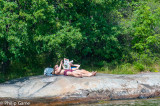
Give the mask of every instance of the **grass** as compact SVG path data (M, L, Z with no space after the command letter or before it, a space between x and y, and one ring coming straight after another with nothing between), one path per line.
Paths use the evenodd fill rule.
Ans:
M91 71L96 71L100 73L115 74L137 74L143 72L160 72L160 64L157 64L157 63L147 66L149 65L139 64L141 63L137 64L139 63L132 64L127 63L119 65L118 65L115 67L110 66L109 68L109 66L105 66L101 68L93 67L87 67L84 69Z
M119 65L114 66L112 65L104 65L104 66L100 68L101 67L91 67L87 66L83 67L83 66L81 67L89 71L97 71L99 73L116 74L135 74L143 72L160 72L160 60L159 62L155 62L154 64L147 65L143 63L139 62L135 62L132 64L128 63L124 63ZM11 72L5 75L1 73L0 74L0 83L5 82L5 81L13 79L18 78L29 76L39 75L43 75L44 68L40 67L42 68L30 68L22 66L17 66L13 65L15 66L11 66L10 70L8 71Z

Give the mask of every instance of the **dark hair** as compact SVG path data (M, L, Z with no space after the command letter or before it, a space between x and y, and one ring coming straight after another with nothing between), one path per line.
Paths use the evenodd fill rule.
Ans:
M53 74L55 74L55 68L56 64L53 69Z

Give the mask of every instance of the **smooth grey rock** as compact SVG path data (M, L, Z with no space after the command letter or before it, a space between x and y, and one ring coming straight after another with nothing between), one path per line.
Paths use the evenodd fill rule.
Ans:
M42 75L38 76L34 76L17 79L5 82L5 83L0 84L0 98L6 97L13 98L21 98L27 99L43 97L58 97L63 99L78 98L101 98L109 100L114 99L120 99L141 98L145 98L157 96L160 96L160 74L159 72L157 73L149 73L130 75L123 75L101 74L99 73L95 76L91 77L75 78L77 77L63 76L64 75L59 76L47 77Z

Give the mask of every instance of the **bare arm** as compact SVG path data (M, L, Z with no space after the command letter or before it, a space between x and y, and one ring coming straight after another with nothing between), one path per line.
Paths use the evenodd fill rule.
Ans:
M62 65L63 69L65 69L64 64L62 61Z
M71 66L75 66L76 68L73 69L79 69L80 65L78 64L71 64Z
M61 72L62 60L60 64L60 65L57 71L55 71L55 74L59 74Z

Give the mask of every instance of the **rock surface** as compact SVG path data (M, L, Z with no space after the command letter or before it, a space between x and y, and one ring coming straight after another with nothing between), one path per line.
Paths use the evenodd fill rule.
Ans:
M157 73L149 73L130 75L123 75L101 74L99 72L96 76L90 77L77 78L68 76L57 76L49 77L41 75L42 76L34 76L17 79L5 82L5 83L0 84L0 98L24 98L24 99L53 97L61 99L83 98L102 99L110 100L115 99L121 99L142 98L147 98L151 97L160 96L160 74L159 72Z

